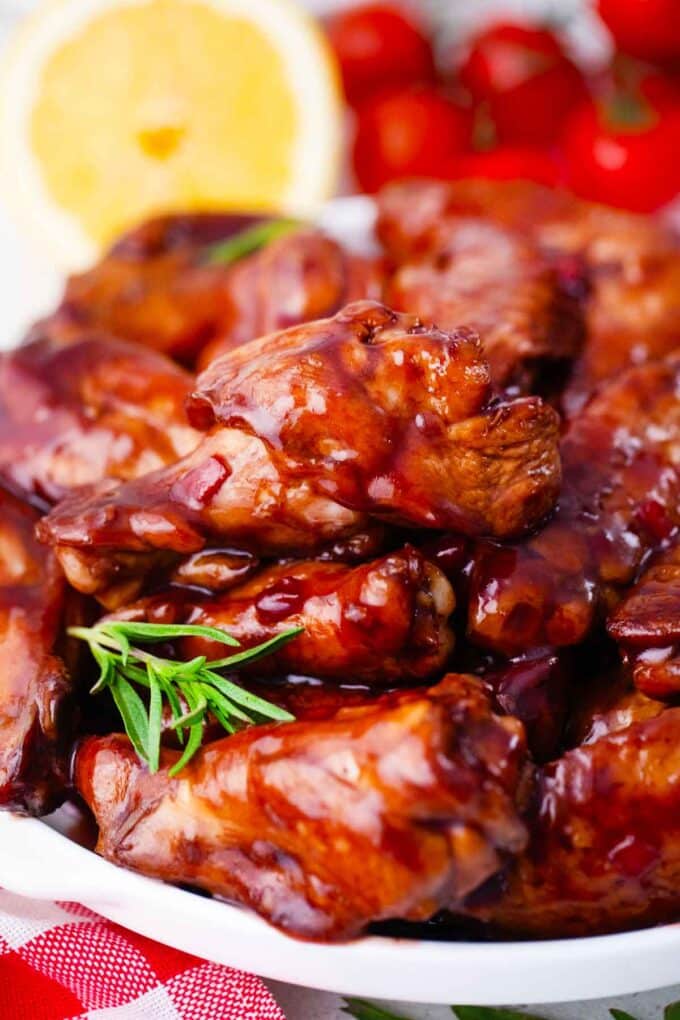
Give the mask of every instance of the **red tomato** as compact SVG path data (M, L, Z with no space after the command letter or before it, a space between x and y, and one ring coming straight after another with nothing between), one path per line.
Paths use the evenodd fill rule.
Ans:
M334 16L328 23L328 34L340 65L346 97L353 103L358 103L382 88L418 81L431 81L434 77L434 62L430 43L421 30L398 9L388 4L374 4L351 9Z
M460 69L460 78L476 100L486 103L499 141L522 144L542 144L556 139L567 113L585 97L586 89L581 73L565 54L555 36L548 31L504 22L488 29L474 40L467 58Z
M550 187L558 184L561 178L561 170L556 160L548 152L534 148L524 147L502 146L489 151L453 157L448 168L452 178L475 177L497 180L530 180Z
M680 11L677 0L598 0L599 13L613 36L617 46L625 52L645 59L656 60L670 60L680 57Z
M606 103L587 103L574 112L566 125L563 140L567 182L575 192L587 198L640 212L649 212L672 200L680 190L680 165L676 156L680 150L680 106L661 105L656 109L640 99L633 101L629 95L623 103L612 100Z
M447 159L470 146L472 133L472 119L470 114L435 89L424 87L412 87L376 97L363 105L359 112L353 155L356 176L362 188L370 192L378 190L384 183L397 178L412 176L441 176L441 170Z

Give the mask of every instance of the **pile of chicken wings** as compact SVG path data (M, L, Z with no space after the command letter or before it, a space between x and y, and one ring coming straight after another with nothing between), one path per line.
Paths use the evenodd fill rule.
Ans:
M309 939L342 941L385 921L433 922L452 936L467 924L491 937L580 935L626 929L680 918L680 248L664 224L523 183L409 181L389 186L377 199L377 254L358 254L305 224L226 264L215 258L216 246L261 222L257 217L215 214L162 216L125 235L93 269L68 280L60 306L0 361L0 806L40 815L73 798L87 806L98 826L97 851L116 864L249 906L283 931ZM234 675L236 682L291 712L295 721L250 726L228 735L207 719L202 748L185 768L169 774L181 752L168 729L158 772L141 762L109 703L89 698L92 664L66 628L104 618L219 627L248 649L295 626L300 636ZM189 635L175 644L179 659L222 654L210 638Z

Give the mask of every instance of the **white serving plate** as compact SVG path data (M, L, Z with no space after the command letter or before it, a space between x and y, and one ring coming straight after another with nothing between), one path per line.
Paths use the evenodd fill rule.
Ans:
M18 894L51 900L77 901L125 927L195 955L275 979L319 989L362 996L442 1004L457 1002L481 1004L564 1002L641 992L677 983L680 955L680 924L615 935L539 942L432 942L371 936L343 945L323 945L301 942L282 934L250 912L169 886L113 866L74 840L77 819L68 806L44 821L0 813L0 886ZM9 224L0 217L0 282L3 278L2 308L13 328L0 337L0 347L9 345L34 316L44 313L58 288L58 275L25 248ZM332 201L319 218L325 228L343 240L362 248L368 242L374 215L371 199L353 198Z

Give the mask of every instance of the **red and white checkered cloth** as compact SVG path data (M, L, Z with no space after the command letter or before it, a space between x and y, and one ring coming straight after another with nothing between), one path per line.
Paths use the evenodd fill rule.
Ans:
M31 900L0 890L0 1019L5 1020L286 1020L283 1013L259 978L179 952L128 931L76 904Z

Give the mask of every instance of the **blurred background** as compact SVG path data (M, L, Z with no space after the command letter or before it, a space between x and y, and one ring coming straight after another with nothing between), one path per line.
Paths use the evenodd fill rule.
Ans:
M645 213L672 207L680 189L680 15L677 0L412 0L367 4L328 0L254 0L246 4L225 0L61 0L45 5L32 0L0 0L0 46L12 54L2 85L0 227L0 268L12 315L22 325L28 299L38 308L52 300L58 272L82 266L119 232L144 215L170 208L274 208L310 215L333 195L375 191L388 181L406 176L523 178L567 188L584 197Z

